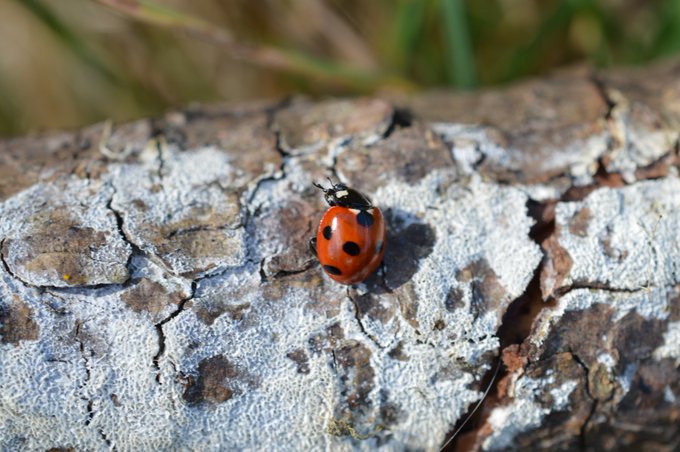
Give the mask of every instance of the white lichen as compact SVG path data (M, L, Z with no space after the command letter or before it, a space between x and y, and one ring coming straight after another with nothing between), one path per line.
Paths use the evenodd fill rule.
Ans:
M560 385L548 390L553 399L553 405L548 408L537 401L537 397L550 385L554 383L554 376L550 376L544 379L535 379L527 377L521 377L514 384L514 398L510 404L494 408L489 417L487 422L493 433L485 439L482 445L484 450L500 450L513 447L515 437L523 432L540 425L544 417L549 413L566 410L569 404L569 396L577 386L577 381L567 380Z
M680 365L680 321L677 321L668 323L668 328L664 335L664 343L653 351L653 357L657 360L668 358L674 358L676 366Z

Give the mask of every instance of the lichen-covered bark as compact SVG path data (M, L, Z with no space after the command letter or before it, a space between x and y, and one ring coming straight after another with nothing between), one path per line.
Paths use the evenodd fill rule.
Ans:
M607 152L599 157L599 167L590 185L563 190L561 196L546 203L548 215L537 218L552 232L541 241L545 256L539 279L542 299L551 305L539 313L527 338L521 345L507 348L504 358L509 372L499 384L498 400L480 428L469 435L469 443L483 449L536 448L555 450L618 450L628 448L639 450L676 450L680 445L680 338L678 331L680 308L680 223L679 138L680 103L679 64L665 63L647 70L599 74L594 78L611 106L607 118L610 138ZM526 419L523 423L512 422L518 415Z
M55 133L0 141L0 444L2 449L151 450L176 449L437 449L483 393L482 381L502 351L507 368L479 426L466 434L466 442L482 449L672 447L678 442L680 339L678 128L680 121L680 64L666 63L641 73L573 71L495 91L466 94L436 93L401 99L365 99L261 103L238 107L200 107L113 127L102 123L75 133ZM326 278L306 247L325 206L313 183L329 176L367 192L384 213L389 228L384 267L364 283L346 288ZM527 338L510 331L521 310L538 312Z

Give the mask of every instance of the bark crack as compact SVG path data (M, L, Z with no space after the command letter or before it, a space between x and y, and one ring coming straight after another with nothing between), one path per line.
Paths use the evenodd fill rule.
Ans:
M539 246L543 257L535 269L532 277L522 294L511 302L508 306L496 334L499 339L499 363L488 370L482 378L482 382L488 381L487 394L495 394L498 390L498 385L507 374L507 370L501 364L502 351L507 347L513 344L522 344L530 334L532 323L542 310L551 308L553 304L544 302L541 294L540 279L542 270L546 264L546 252L541 245L543 241L555 233L555 218L547 218L543 214L549 207L550 201L542 203L529 199L527 203L528 214L536 221L529 233L529 238ZM464 434L483 428L485 418L501 400L494 400L487 408L488 398L479 402L470 404L469 408L459 419L447 435L444 444L448 450L457 450L458 439Z
M155 138L155 146L157 150L158 154L158 165L157 174L161 188L164 189L164 175L165 165L164 148L164 144L162 143L160 138Z
M32 284L24 280L11 270L4 254L4 244L7 239L2 239L0 242L0 261L5 272L25 287L36 290L40 293L44 293L45 291L60 292L64 292L72 290L77 290L88 289L92 290L101 289L106 287L122 285L124 286L130 283L131 279L130 277L123 283L107 283L83 285L66 287L47 285L38 285ZM107 261L98 261L107 263Z
M237 230L243 227L240 223L239 225L233 226L224 225L220 226L198 225L187 228L173 230L163 237L166 239L170 239L175 237L193 233L200 232L231 231Z
M95 415L94 398L88 397L83 393L85 389L91 381L91 358L95 355L92 349L86 350L85 341L83 337L83 325L87 322L77 319L75 325L75 331L74 335L75 339L78 344L80 353L84 363L85 377L83 384L78 388L81 392L80 399L88 403L86 405L86 413L85 426L90 426ZM111 442L108 438L102 427L98 427L97 431L99 435L108 447L112 446ZM111 450L117 450L114 446Z
M106 207L114 216L118 233L122 240L131 247L131 252L128 257L127 261L125 265L128 271L128 278L123 284L129 284L132 279L132 259L137 256L142 256L147 258L161 268L165 274L175 274L167 266L163 260L159 257L142 249L137 243L129 237L125 230L124 218L122 212L113 207L113 200L117 191L115 186L111 185L113 193L106 205Z
M613 110L617 107L617 102L608 94L606 83L594 73L589 74L589 81L593 84L597 91L600 96L607 105L607 111L604 116L605 120L611 119Z
M181 300L180 301L176 310L171 313L164 319L154 325L158 336L158 350L156 354L152 359L152 363L156 373L155 379L158 384L162 384L161 380L160 361L164 354L166 349L166 338L164 330L164 325L179 316L184 310L187 302L193 299L196 293L199 280L194 280L191 284L191 291L189 296Z
M0 242L0 260L2 263L4 269L10 276L18 281L26 287L39 288L36 286L34 286L26 282L20 278L11 270L4 254L4 246L7 238L3 238Z
M556 299L564 296L574 290L582 289L615 293L635 294L648 291L654 286L646 286L634 289L624 288L610 287L605 283L594 281L581 281L579 282L575 282L568 286L556 289L551 296Z
M405 108L395 107L394 106L392 115L389 123L387 128L383 134L381 139L387 139L395 130L407 128L412 126L413 120L413 115L411 111Z
M306 262L302 268L290 270L280 270L276 273L268 278L264 275L265 280L269 279L273 280L282 278L303 273L314 267L315 261L314 259L311 259ZM260 275L263 276L264 271L262 267Z
M114 215L117 230L121 239L132 248L125 265L128 271L128 276L127 283L132 277L131 265L134 255L144 255L144 251L131 240L128 237L124 229L124 220L122 214L112 206L113 200L116 193L116 189L115 186L111 185L113 192L105 207Z
M353 307L353 311L354 317L359 327L361 332L372 342L380 349L383 350L387 348L380 344L378 340L371 334L367 331L361 319L358 303L355 298L351 296L351 288L347 286L346 292L347 296L351 303Z
M586 450L587 447L586 440L587 429L589 424L593 418L597 409L598 404L598 400L592 395L590 387L589 376L589 368L579 356L570 349L568 351L576 363L583 369L585 382L584 386L586 394L591 401L592 401L589 413L579 429L579 442L582 450Z

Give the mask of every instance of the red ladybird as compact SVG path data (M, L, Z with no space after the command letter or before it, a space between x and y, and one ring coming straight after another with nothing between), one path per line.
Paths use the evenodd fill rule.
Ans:
M319 260L326 273L334 280L343 284L354 284L364 280L377 269L383 259L385 244L385 223L380 209L374 207L365 195L341 183L335 184L331 183L331 187L327 189L316 183L313 184L323 191L325 199L330 206L319 223L316 237L310 240L310 247Z

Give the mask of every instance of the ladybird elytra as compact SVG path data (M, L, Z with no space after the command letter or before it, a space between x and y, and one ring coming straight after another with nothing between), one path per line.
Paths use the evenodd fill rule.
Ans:
M379 208L375 207L365 195L341 183L335 184L331 183L331 187L327 189L317 184L313 184L322 190L329 207L319 223L316 236L310 242L310 246L317 256L324 271L334 280L343 284L353 284L363 281L378 268L383 259L385 247L385 224L383 215Z

